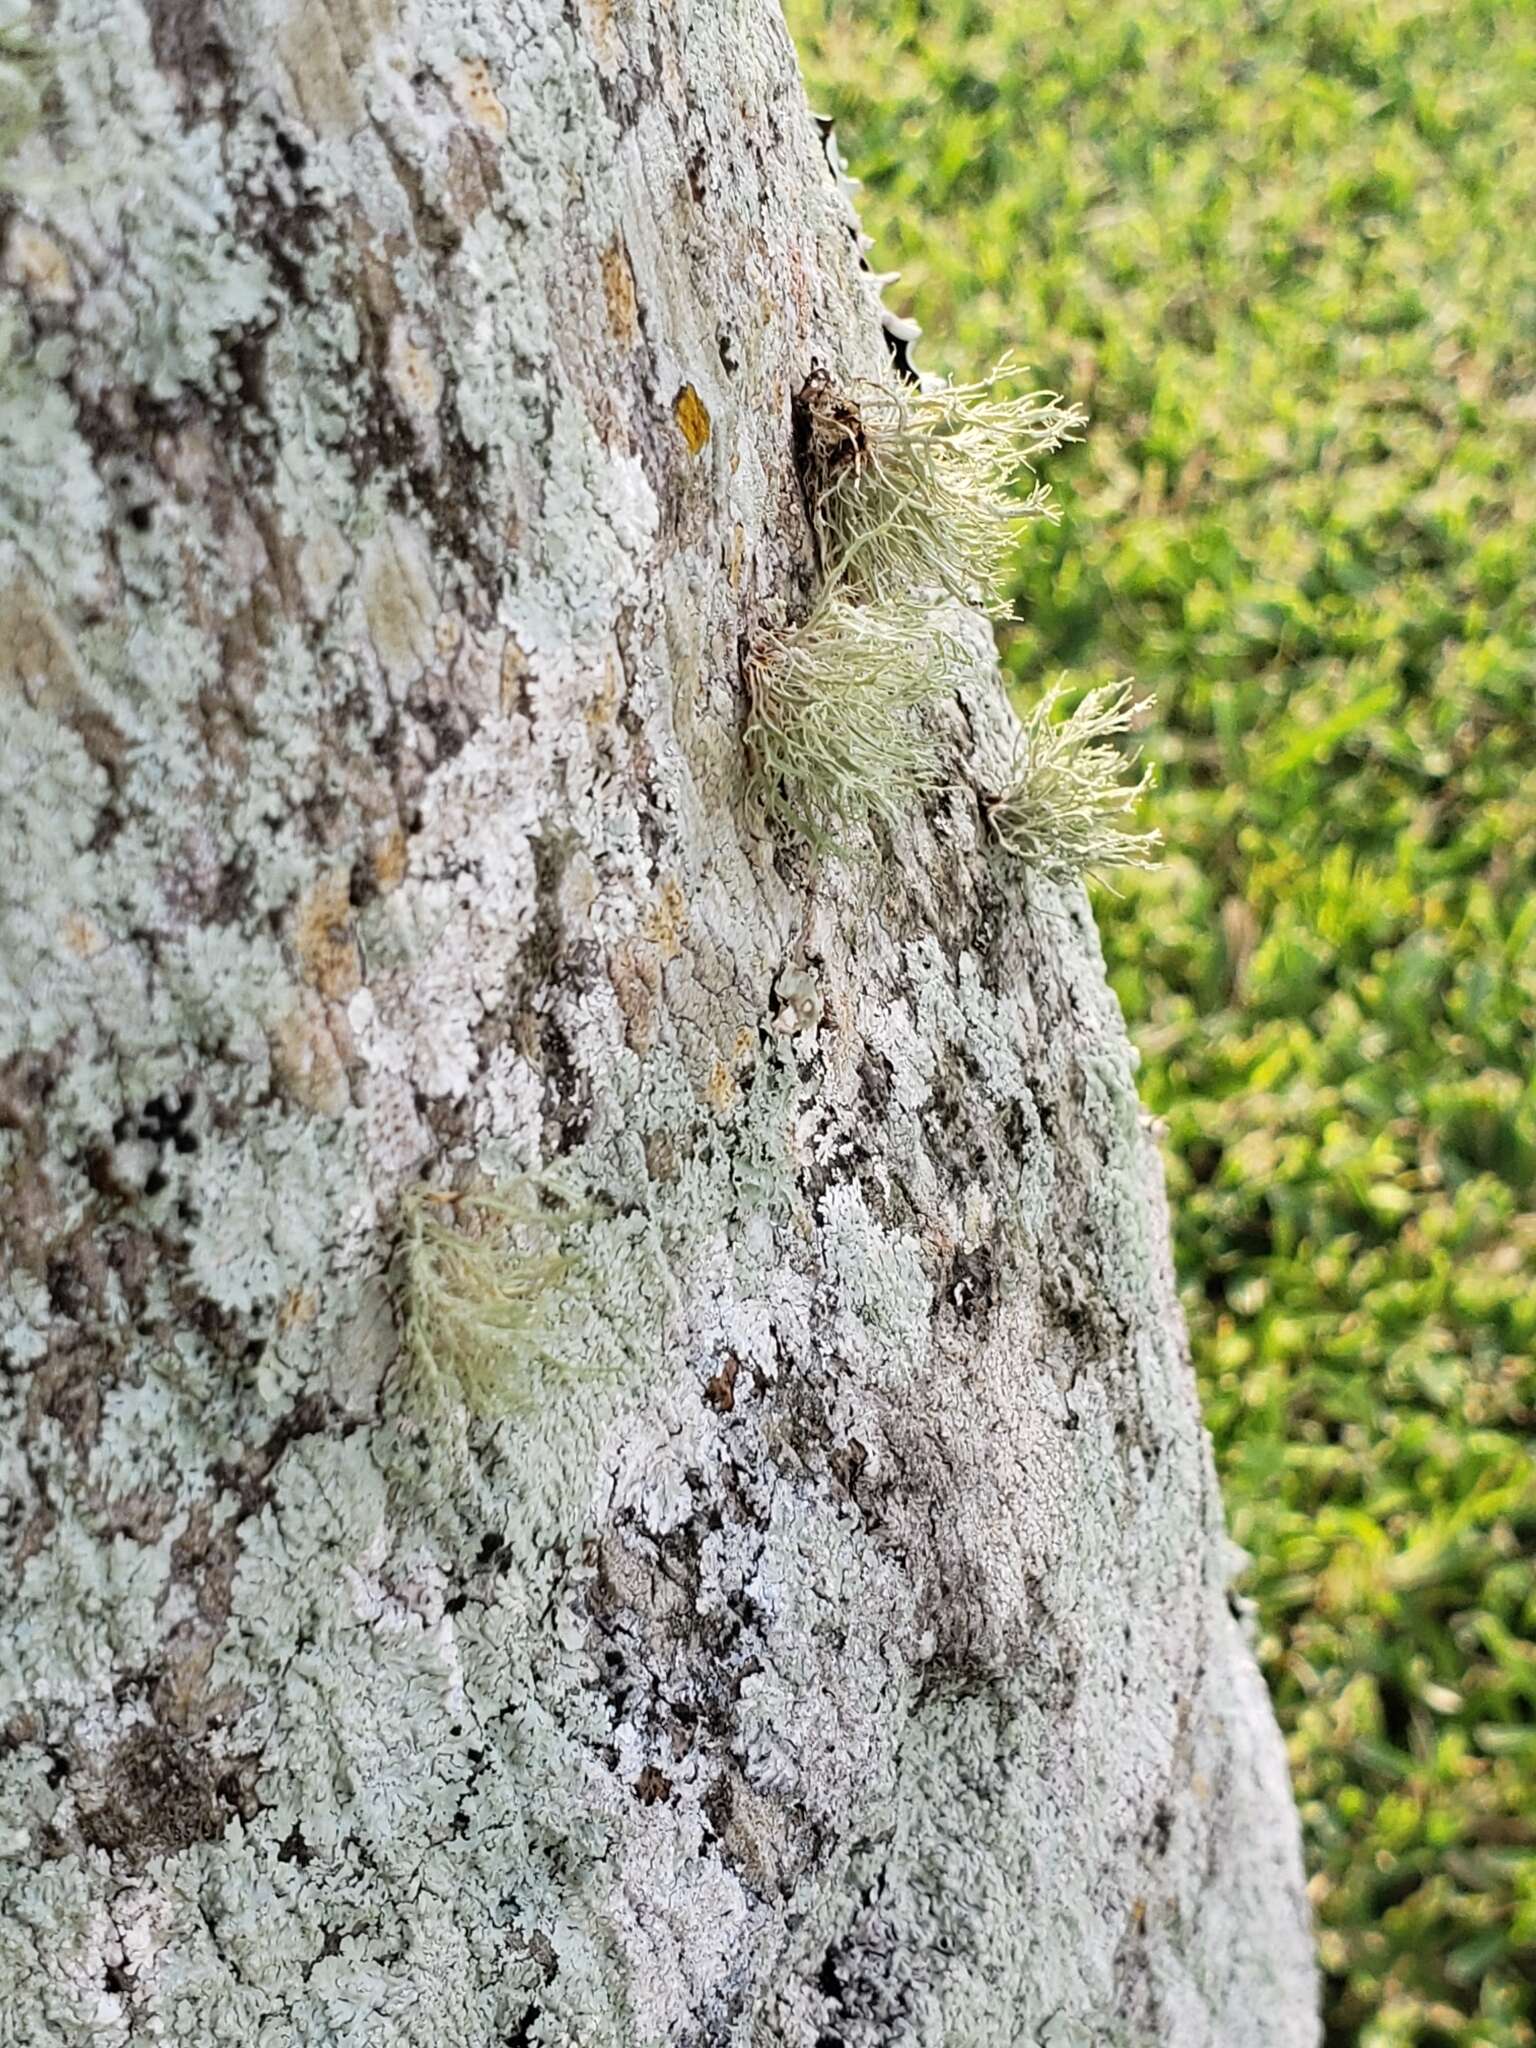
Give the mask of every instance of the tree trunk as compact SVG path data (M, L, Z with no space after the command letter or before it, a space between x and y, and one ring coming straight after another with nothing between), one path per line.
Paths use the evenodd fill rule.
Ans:
M816 359L835 376L883 373L881 313L773 0L55 0L6 62L41 110L0 171L0 741L3 745L4 1604L0 1659L0 2041L840 2048L1301 2044L1317 2039L1297 1837L1277 1733L1227 1593L1227 1553L1170 1274L1158 1171L1083 892L1026 880L990 852L968 764L1009 721L984 628L953 719L954 783L858 858L820 859L759 829L744 798L742 636L803 604L815 562L794 461L790 401ZM450 1366L402 1346L431 1231L483 1245L496 1217L446 1197L492 1190L556 1249L508 1312L540 1318L537 1344L511 1338L501 1419L474 1414Z

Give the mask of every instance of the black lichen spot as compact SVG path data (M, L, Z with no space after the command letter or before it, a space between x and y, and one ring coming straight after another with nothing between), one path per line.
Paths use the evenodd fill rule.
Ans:
M980 1323L990 1314L998 1295L997 1271L991 1249L985 1245L979 1245L970 1251L956 1254L950 1266L950 1292L952 1302L960 1319L968 1323Z
M1171 1805L1165 1800L1159 1802L1154 1812L1146 1842L1158 1859L1166 1856L1170 1843L1174 1817Z
M195 1746L159 1726L145 1726L127 1735L108 1760L100 1802L82 1813L79 1831L86 1842L139 1868L154 1855L179 1853L198 1841L220 1839L231 1816L207 1756Z
M673 1787L670 1780L656 1766L648 1764L640 1771L633 1788L634 1796L641 1804L652 1805L670 1801Z

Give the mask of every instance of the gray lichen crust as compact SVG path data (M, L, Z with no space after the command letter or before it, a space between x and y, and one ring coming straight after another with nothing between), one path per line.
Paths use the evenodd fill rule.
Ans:
M1013 2048L1018 2042L1298 2048L1316 2039L1299 1860L1278 1738L1226 1596L1220 1516L1176 1313L1153 1153L1080 890L1001 896L976 802L959 781L897 823L882 861L810 870L755 831L743 787L741 641L815 566L792 451L790 402L816 356L850 379L881 370L879 308L769 0L54 0L37 11L49 76L0 182L0 1342L0 2043L625 2048ZM401 1203L410 1187L496 1187L547 1173L591 1194L580 1254L601 1287L555 1314L589 1365L444 1448L402 1385ZM981 636L951 716L979 735L999 700Z

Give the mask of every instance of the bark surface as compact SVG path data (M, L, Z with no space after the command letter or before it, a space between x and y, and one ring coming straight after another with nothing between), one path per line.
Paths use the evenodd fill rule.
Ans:
M743 800L741 636L803 606L815 569L793 454L791 399L816 359L837 376L884 372L880 310L771 0L54 0L41 23L43 119L0 166L0 749L3 1613L0 1646L0 2040L10 2044L570 2044L570 2048L1075 2048L1313 2043L1312 1964L1283 1753L1227 1591L1228 1555L1173 1291L1157 1164L1083 893L1028 882L988 849L977 794L1010 727L984 624L949 726L953 785L890 840L823 863L758 831ZM518 1417L466 1422L402 1369L401 1195L419 1186L520 1186L579 1215L582 1277L553 1308L566 1381L535 1375Z

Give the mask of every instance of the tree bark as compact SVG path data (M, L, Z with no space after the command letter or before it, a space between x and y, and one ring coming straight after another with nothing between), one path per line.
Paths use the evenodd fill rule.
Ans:
M988 850L974 767L1009 729L986 629L953 716L953 785L859 858L820 860L760 832L744 799L742 637L803 605L815 563L793 457L791 398L816 360L838 377L883 373L880 309L772 0L54 0L41 25L42 120L0 169L0 699L5 1007L0 1021L5 1595L0 1663L0 2040L10 2043L694 2044L785 2048L1314 2042L1313 1978L1295 1825L1277 1732L1227 1591L1227 1552L1171 1278L1158 1169L1083 892L1027 881ZM568 1216L583 1248L553 1371L508 1420L466 1418L403 1366L402 1196L417 1188L524 1187Z

